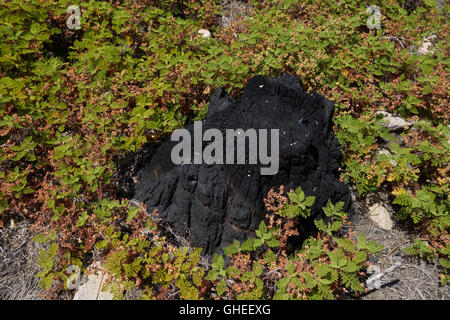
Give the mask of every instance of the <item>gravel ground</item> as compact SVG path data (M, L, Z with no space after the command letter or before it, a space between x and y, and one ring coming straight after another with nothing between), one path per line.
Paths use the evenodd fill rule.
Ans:
M371 257L371 261L374 265L379 267L381 271L385 270L394 265L399 264L396 269L381 278L381 288L370 292L361 298L365 300L446 300L450 299L450 286L441 286L439 281L442 270L438 261L427 262L405 254L402 249L412 244L414 239L419 237L419 235L412 235L402 229L401 224L394 220L394 224L392 230L385 230L381 228L369 218L368 209L364 203L356 200L355 205L359 220L354 226L354 230L365 235L368 239L373 240L380 244L384 245L383 251L375 256Z

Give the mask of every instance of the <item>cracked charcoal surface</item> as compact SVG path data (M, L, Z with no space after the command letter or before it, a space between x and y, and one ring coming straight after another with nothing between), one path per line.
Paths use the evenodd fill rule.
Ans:
M158 209L160 218L181 236L185 238L195 247L203 247L203 254L211 254L232 243L235 238L242 241L251 236L266 214L263 201L269 190L284 185L287 191L301 186L307 195L314 195L316 199L311 211L311 218L299 220L299 229L303 235L314 230L313 219L323 214L321 209L330 198L333 203L344 201L346 211L352 213L353 209L348 186L338 181L338 170L341 156L339 143L332 130L332 118L334 110L334 104L317 93L306 93L301 89L299 77L285 75L279 78L265 78L257 75L249 81L240 99L236 100L229 96L223 88L218 88L211 97L207 118L203 123L203 132L210 128L218 128L222 133L225 141L225 129L279 129L280 139L279 161L280 165L278 174L270 176L260 175L260 165L196 165L192 164L174 165L171 160L171 149L179 142L165 141L139 164L136 174L138 181L133 187L132 198L146 203L148 212ZM190 131L193 142L193 125L185 126Z

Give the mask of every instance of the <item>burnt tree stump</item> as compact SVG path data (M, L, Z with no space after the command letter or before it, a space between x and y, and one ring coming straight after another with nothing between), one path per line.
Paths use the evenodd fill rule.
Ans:
M131 197L146 204L148 212L158 209L160 218L178 234L186 239L195 247L202 247L205 254L211 254L232 243L234 239L242 241L251 236L266 214L263 201L269 190L284 185L287 191L301 186L306 195L316 197L309 219L299 219L299 229L304 235L315 230L313 219L323 215L322 208L330 198L333 203L340 201L345 202L344 211L353 212L349 188L338 180L338 169L341 158L340 145L332 130L332 119L335 105L318 93L307 93L302 90L299 77L285 75L278 78L267 78L256 76L249 80L240 99L236 100L229 96L223 88L218 88L211 97L207 118L202 123L203 129L216 128L222 131L224 138L226 129L279 129L279 169L276 175L261 175L260 168L262 164L187 164L175 165L171 160L171 151L178 141L165 141L154 150L151 155L138 165L135 173L137 180L132 189ZM185 127L193 134L193 124ZM245 151L248 157L248 145Z

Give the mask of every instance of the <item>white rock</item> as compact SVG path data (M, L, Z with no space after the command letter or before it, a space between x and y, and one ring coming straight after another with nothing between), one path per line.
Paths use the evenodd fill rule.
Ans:
M200 29L198 32L198 34L202 35L202 38L210 38L211 36L211 32L208 30L204 29Z
M433 45L432 40L433 40L437 37L434 35L430 35L432 36L426 37L424 39L424 41L423 41L418 49L418 54L420 54L424 55L428 54L432 45Z
M428 41L424 42L423 42L420 47L419 47L417 52L419 53L417 54L424 55L428 54L429 50L429 49L432 45L432 43Z
M413 125L409 122L408 122L397 116L395 116L385 111L378 111L377 114L381 114L383 116L383 120L382 125L391 131L394 131L411 127Z
M376 203L369 207L369 215L370 219L376 223L380 228L387 230L391 230L393 225L393 224L390 213L389 212L381 203Z
M92 273L82 278L80 287L77 290L73 299L74 300L112 300L113 296L111 292L106 291L102 291L102 288L108 275L103 271L98 270L98 271Z
M392 154L386 149L382 149L380 150L379 150L377 154L380 155L385 155L389 158L392 158ZM395 160L391 159L389 160L392 165L395 166L397 165L397 162Z

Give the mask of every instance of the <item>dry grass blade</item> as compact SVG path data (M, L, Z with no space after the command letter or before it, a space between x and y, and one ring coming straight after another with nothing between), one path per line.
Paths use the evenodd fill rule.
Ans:
M32 236L29 230L27 222L21 222L13 228L0 228L0 300L34 300L43 298L44 291L39 285L39 279L35 277L35 274L41 271L37 262L40 246L31 240Z

